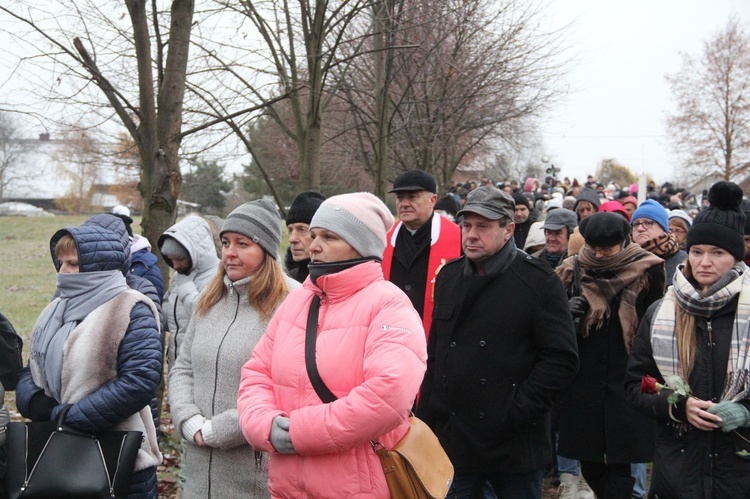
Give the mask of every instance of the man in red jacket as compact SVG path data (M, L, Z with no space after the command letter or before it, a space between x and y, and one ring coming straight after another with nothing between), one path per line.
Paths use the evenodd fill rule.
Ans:
M434 304L433 294L435 279L439 271L445 263L461 255L461 234L459 226L443 217L432 212L437 200L437 186L434 177L425 171L414 169L405 172L397 177L390 192L397 195L397 212L399 220L387 234L387 244L383 257L383 270L385 278L395 284L407 294L423 321L425 333L429 334Z

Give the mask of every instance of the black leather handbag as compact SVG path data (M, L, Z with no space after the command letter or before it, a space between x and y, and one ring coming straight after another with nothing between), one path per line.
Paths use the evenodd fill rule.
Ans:
M10 422L7 428L6 450L7 454L6 489L9 498L81 499L116 498L126 496L133 474L137 455L144 434L138 431L106 431L95 435L79 432L66 427L62 424L69 407L59 414L57 422Z

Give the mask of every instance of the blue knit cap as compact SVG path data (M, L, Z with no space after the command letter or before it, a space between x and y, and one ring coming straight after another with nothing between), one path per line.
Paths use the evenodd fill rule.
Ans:
M631 224L638 219L646 219L651 220L659 224L666 234L669 232L669 223L667 210L660 204L656 200L648 199L639 205L631 217Z

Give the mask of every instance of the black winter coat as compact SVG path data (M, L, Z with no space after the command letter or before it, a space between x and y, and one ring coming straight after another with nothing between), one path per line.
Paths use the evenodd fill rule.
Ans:
M610 320L599 329L591 331L586 338L578 336L580 368L573 382L564 393L560 416L559 440L558 453L563 456L583 461L604 462L613 463L630 463L651 462L653 454L655 427L654 422L637 411L626 399L623 385L628 357L618 316L619 294L611 305ZM661 265L649 268L649 287L641 292L636 301L636 309L639 319L643 317L648 307L663 296L664 289L664 271Z
M22 357L21 353L23 344L22 340L6 317L0 312L0 381L6 391L11 391L15 389L18 381L20 371L22 367ZM2 400L0 400L0 408L2 405Z
M563 287L551 267L519 250L514 259L504 271L486 276L465 275L469 260L462 257L446 264L437 276L433 320L428 343L428 361L417 413L434 430L458 472L525 472L540 468L549 462L551 455L549 411L554 400L573 378L578 365L572 321Z
M715 499L750 498L750 459L738 456L736 452L744 450L750 452L750 428L741 428L733 432L725 433L720 430L702 431L688 424L686 431L680 431L670 418L667 397L671 391L665 389L658 394L643 394L640 390L641 379L646 375L654 376L660 383L664 381L653 359L650 330L654 315L658 307L658 303L650 308L639 329L627 368L626 388L630 401L641 411L657 421L656 443L650 497L667 498ZM736 298L709 320L696 317L697 351L696 364L688 380L693 395L702 400L719 401L724 387L737 303ZM677 420L686 421L684 398L672 412ZM745 406L750 407L750 402L744 401Z

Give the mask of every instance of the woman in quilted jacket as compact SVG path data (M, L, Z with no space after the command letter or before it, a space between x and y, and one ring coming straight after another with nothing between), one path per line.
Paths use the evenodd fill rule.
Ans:
M271 317L290 289L298 287L299 283L285 275L277 259L281 238L281 218L275 205L266 199L243 204L230 213L223 224L220 233L222 245L221 260L218 271L199 299L169 377L168 398L175 427L187 442L182 462L185 472L184 499L219 499L241 497L268 497L268 455L250 446L241 433L238 419L237 400L241 368L264 333Z
M387 230L393 225L393 218L383 203L370 193L353 193L331 197L318 208L310 225L314 239L310 246L310 277L282 303L249 361L243 367L238 399L240 426L246 438L255 448L270 452L269 491L273 497L386 498L390 496L381 465L370 443L373 438L389 449L404 436L409 427L409 415L426 368L426 344L421 320L405 293L383 277L380 259L385 247ZM308 315L320 301L315 336L315 359L320 378L332 395L332 399L312 387L306 364L305 344Z
M54 234L50 242L53 263L58 271L56 297L42 312L33 329L29 363L22 371L17 388L17 406L22 415L34 421L56 420L63 409L69 408L63 423L76 430L93 433L109 430L135 430L144 433L128 494L128 498L157 498L156 468L162 461L149 403L155 396L162 372L162 353L157 310L153 302L141 293L129 288L122 270L127 255L121 239L110 230L95 224L85 224L78 227L62 229Z

